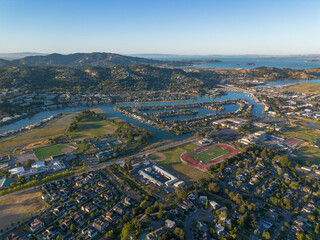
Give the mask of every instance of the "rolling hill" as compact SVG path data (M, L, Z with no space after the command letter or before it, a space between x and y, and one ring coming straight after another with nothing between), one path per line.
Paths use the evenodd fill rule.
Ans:
M56 53L51 54L47 55L27 56L22 58L11 60L12 61L0 59L0 68L4 68L10 66L41 66L64 67L73 67L77 68L94 67L126 66L138 64L145 64L150 65L167 67L184 66L190 66L207 62L220 62L217 60L212 59L202 60L161 60L157 60L145 58L129 56L111 53L96 52L94 53L77 53L65 55Z

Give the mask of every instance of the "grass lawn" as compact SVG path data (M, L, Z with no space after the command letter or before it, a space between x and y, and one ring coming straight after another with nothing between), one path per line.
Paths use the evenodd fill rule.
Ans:
M305 160L309 160L314 164L320 164L320 149L314 147L315 140L320 137L320 130L316 129L314 129L304 124L294 127L288 127L286 131L281 132L281 136L283 136L289 138L295 138L300 139L305 141L305 143L304 143L299 151L298 155L301 159Z
M312 164L320 164L320 149L313 147L302 147L299 151L299 152L298 156L302 158L301 159L305 160L309 160Z
M73 138L88 138L101 137L107 134L112 134L116 131L117 127L117 124L105 120L101 120L97 118L93 117L86 117L81 120L81 121L77 123L78 127L74 131L67 133Z
M34 150L35 153L38 159L44 159L49 157L52 156L64 153L61 150L68 147L69 146L64 144L60 144L58 145L53 145L39 148L35 149Z
M211 146L213 147L207 148L199 152L194 153L190 155L189 154L189 158L193 159L198 162L201 163L206 164L214 161L215 160L227 155L233 152L233 150L225 150L223 149L219 146Z
M152 155L149 155L149 157L151 160L155 160L160 158L160 157L154 154L150 154Z
M167 151L162 152L160 152L166 156L166 160L156 163L158 164L180 179L181 179L187 182L195 182L201 178L208 176L208 174L197 169L187 165L181 162L180 157L182 153L193 151L194 149L198 147L198 146L192 143L188 143L190 144L183 145L179 147L174 148Z
M42 194L40 189L28 189L24 190L11 194L0 197L0 229L4 230L8 227L10 227L12 223L16 223L21 220L27 216L36 212L47 206L47 204L41 198L41 194Z
M288 138L295 138L303 140L308 143L313 145L316 137L320 137L320 130L314 129L313 128L302 125L299 126L295 127L288 127L285 131L281 132L280 136L281 135Z
M70 113L71 114L66 114L59 118L47 124L46 126L30 130L12 137L7 138L0 142L0 154L10 153L12 151L17 148L22 148L30 144L38 143L38 147L48 145L44 142L50 138L54 138L63 135L65 131L73 119L74 114ZM32 145L31 148L35 148Z

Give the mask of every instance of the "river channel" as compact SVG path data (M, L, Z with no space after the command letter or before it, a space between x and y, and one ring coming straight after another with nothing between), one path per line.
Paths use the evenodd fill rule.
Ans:
M10 130L15 130L35 123L52 115L54 115L60 112L64 114L81 110L88 109L100 108L108 114L113 117L117 117L133 124L137 126L142 127L146 129L155 134L156 134L157 138L183 138L183 136L175 136L170 133L156 128L124 115L124 114L114 111L113 109L116 105L123 106L130 106L139 105L143 106L158 105L173 105L189 103L206 102L212 102L240 98L245 99L249 102L254 105L253 112L253 116L269 116L262 113L263 109L262 104L255 102L251 97L251 96L245 93L234 92L230 91L228 94L221 97L216 98L204 97L198 97L191 100L168 102L128 103L123 103L98 106L87 107L85 106L71 107L50 111L46 111L36 114L32 117L20 120L10 124L6 125L0 127L0 134ZM259 86L263 87L278 86L295 83L306 82L312 83L316 83L320 84L320 79L315 79L311 80L281 80L265 84ZM238 105L226 105L224 111L217 114L222 114L228 112L233 112L237 110ZM206 114L211 114L208 110L201 109L197 109L199 112L198 116L202 116ZM181 116L180 119L184 119Z
M0 134L10 130L15 130L35 123L43 119L56 114L60 112L64 114L81 110L99 108L106 112L110 116L119 118L135 125L146 129L156 135L155 141L161 139L172 139L177 140L186 138L191 135L176 136L170 133L141 122L137 120L124 115L124 114L114 111L113 109L116 105L123 106L133 106L138 105L142 106L163 105L173 105L189 103L206 102L213 102L231 99L236 99L240 98L245 99L249 102L254 105L253 112L253 116L268 116L262 113L263 109L262 105L255 102L248 94L235 92L228 92L228 94L217 98L203 97L198 97L190 100L169 102L159 102L137 103L123 103L89 107L83 106L75 107L71 107L50 111L46 111L36 114L32 117L20 120L10 124L0 127ZM236 105L226 105L224 111L217 113L222 114L228 112L233 112L237 110L238 106ZM199 110L199 116L211 113L203 109L196 109Z
M229 91L228 94L217 98L204 97L200 97L194 98L190 100L169 102L159 102L137 103L122 103L99 106L86 107L86 106L71 107L50 111L46 111L36 114L32 117L20 120L10 124L6 125L0 127L0 134L10 130L15 130L35 123L52 115L54 115L60 112L64 114L72 112L76 112L80 110L89 109L100 108L112 117L116 117L131 123L135 125L146 129L156 135L155 141L162 139L172 139L177 140L186 138L191 135L176 136L170 133L141 122L135 119L131 118L113 110L114 106L133 106L138 105L142 106L165 105L173 105L189 103L206 102L213 102L232 99L239 99L237 98L245 99L249 102L254 105L253 111L253 115L258 117L263 116L269 116L262 113L263 109L262 104L255 102L249 94ZM295 83L306 82L312 83L316 83L320 84L320 79L314 79L312 80L281 80L270 83L271 84L259 85L262 87L278 86ZM233 104L234 105L226 105L224 111L217 113L221 114L229 112L233 112L237 110L238 106ZM198 116L201 116L212 113L214 113L206 109L197 108L195 109L199 111ZM189 116L181 116L175 119L183 119Z

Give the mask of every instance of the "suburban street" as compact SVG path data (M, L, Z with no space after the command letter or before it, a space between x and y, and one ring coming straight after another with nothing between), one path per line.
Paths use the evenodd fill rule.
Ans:
M186 239L191 240L195 239L194 238L192 228L192 223L196 221L202 221L213 222L213 221L215 218L213 214L209 211L202 209L197 209L188 216L186 218L184 225L186 235Z

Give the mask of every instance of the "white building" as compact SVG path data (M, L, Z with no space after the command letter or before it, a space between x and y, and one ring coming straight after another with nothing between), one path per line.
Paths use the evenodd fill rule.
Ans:
M165 225L167 229L171 229L175 228L176 224L174 221L168 219L166 220L165 221Z
M166 171L155 165L154 164L152 168L157 172L158 172L168 178L170 179L164 183L166 184L164 185L168 186L173 184L179 181L178 178L177 178L171 174Z
M148 174L142 170L139 170L139 174L143 177L147 179L151 182L159 186L162 186L162 182L159 181Z
M25 167L17 167L9 170L10 174L14 174L12 175L16 174L21 173L25 171L24 168Z
M209 201L209 202L213 209L217 209L221 206L219 204L212 200Z
M175 187L184 187L186 185L184 181L179 181L175 183L174 186Z
M31 166L32 168L36 168L45 167L45 162L43 161L41 162L37 162L32 164Z
M309 171L313 171L311 170L313 169L307 166L302 166L301 169L309 172Z

